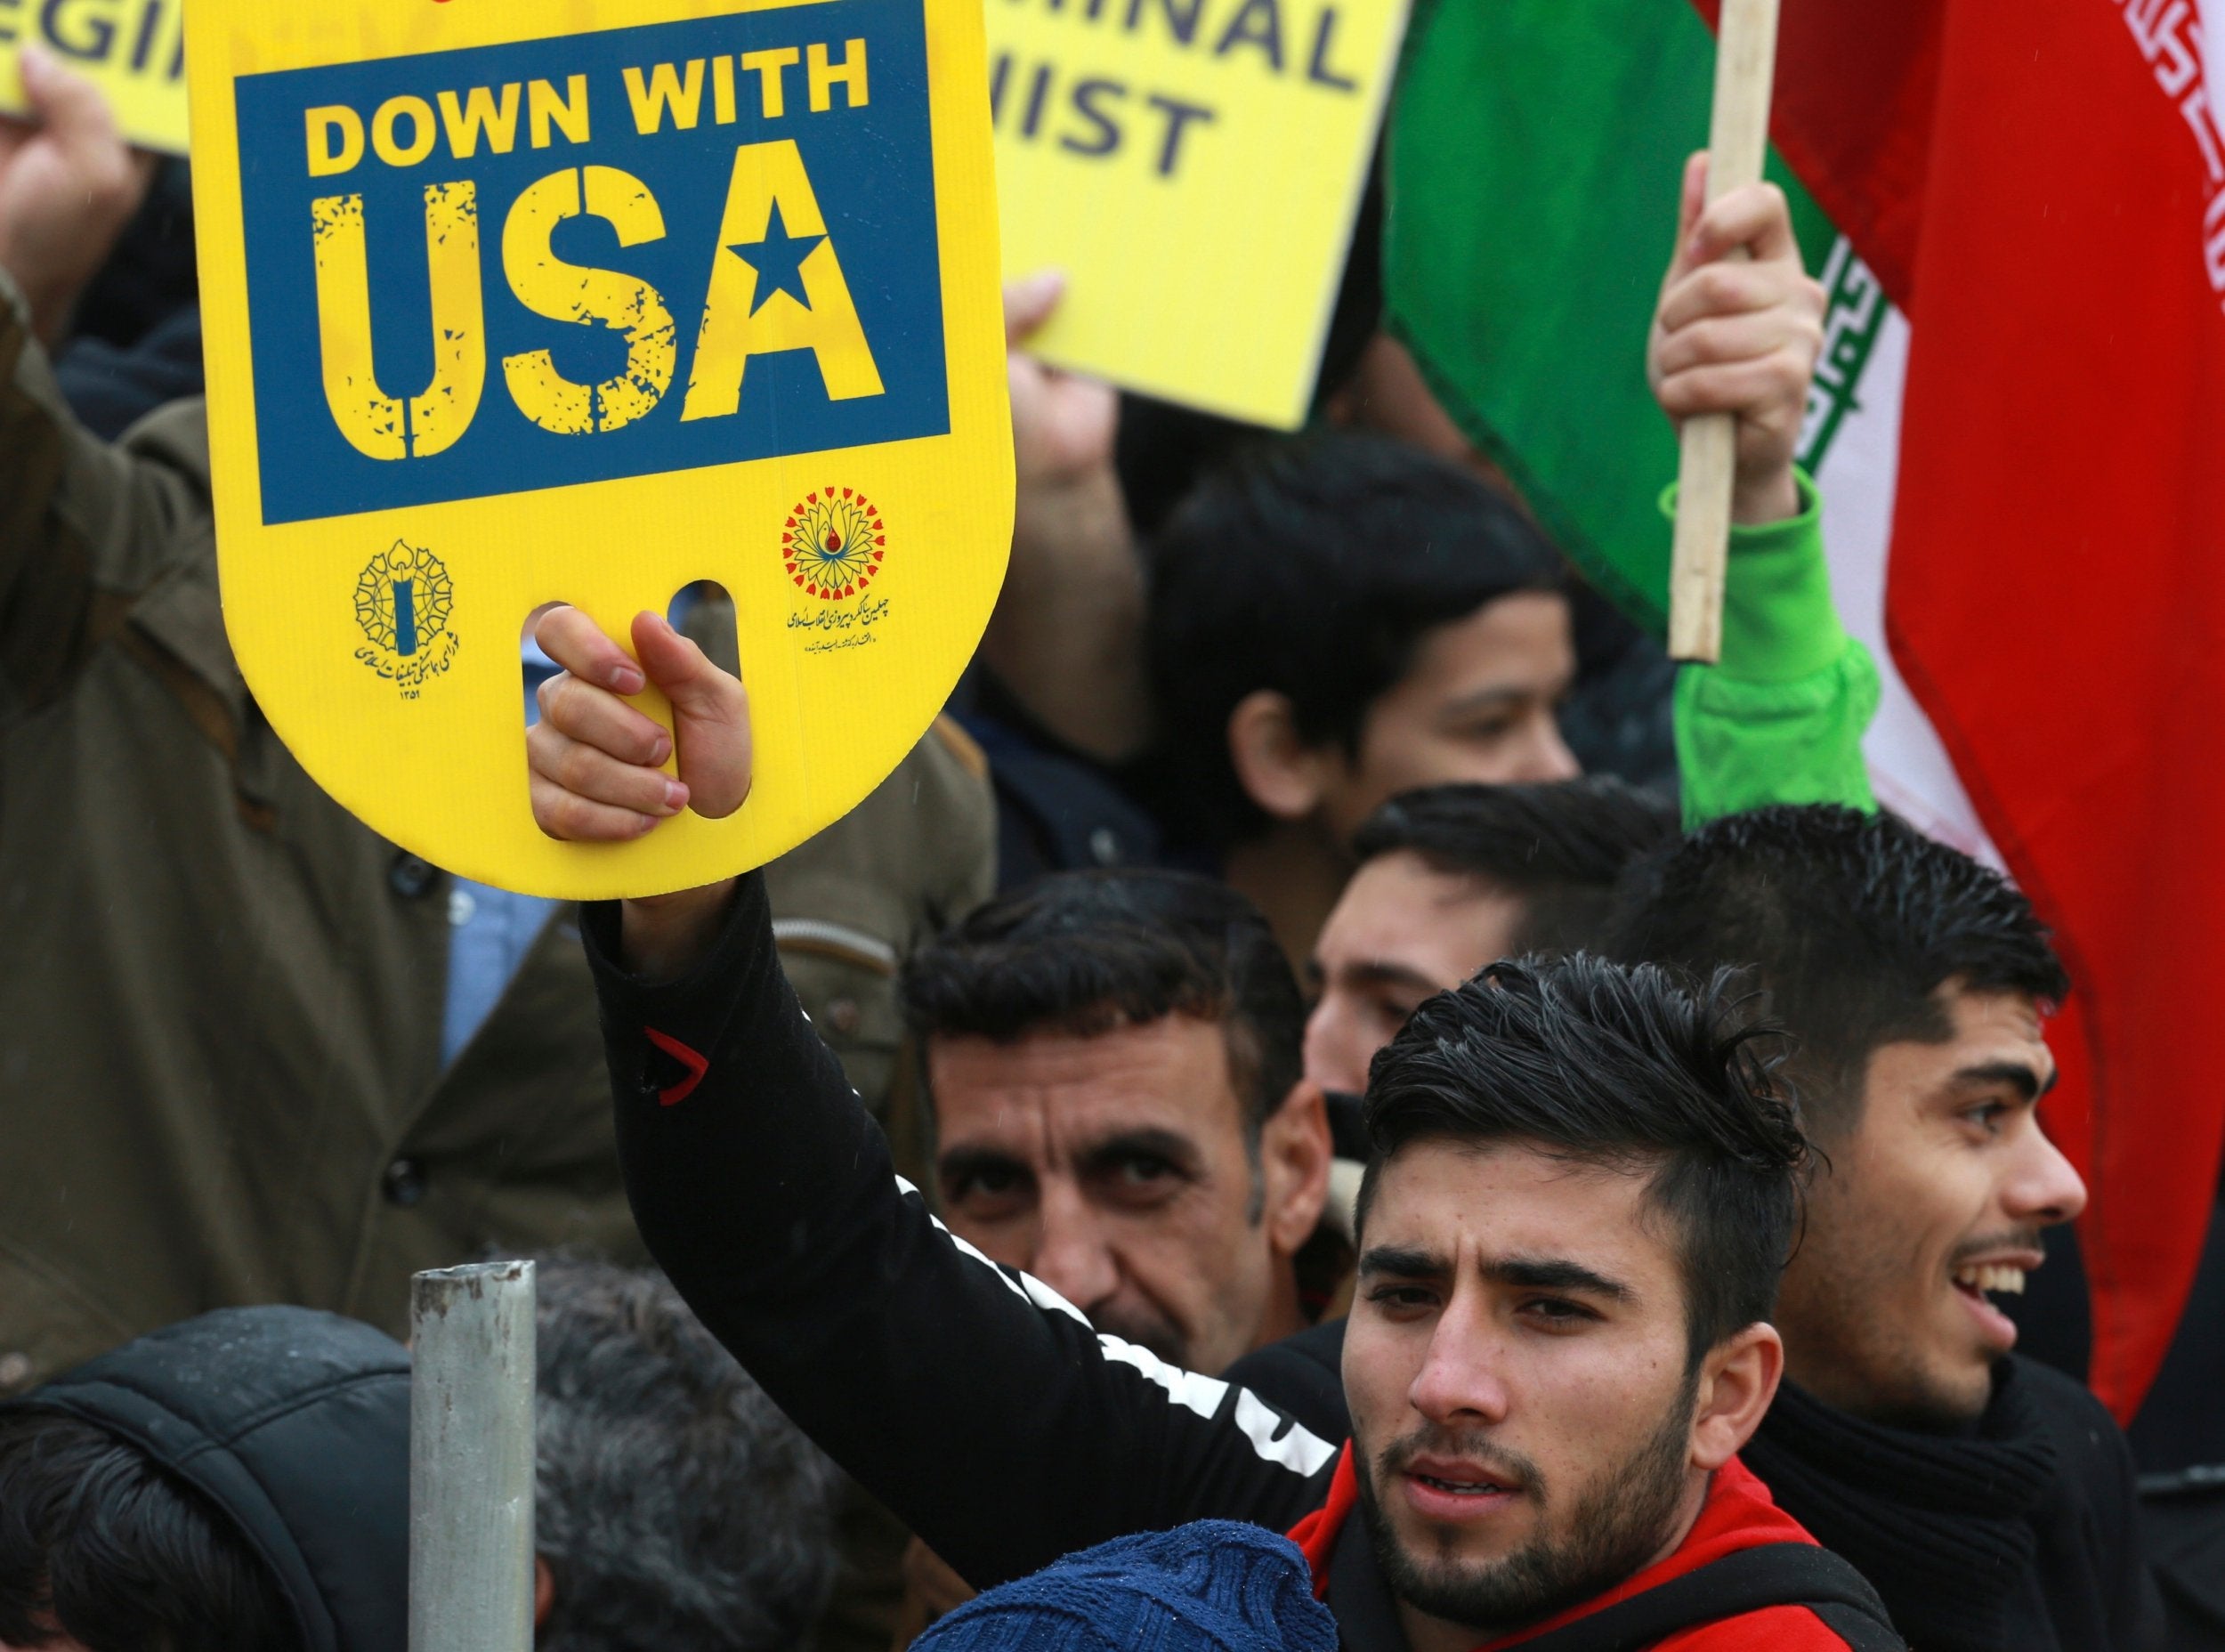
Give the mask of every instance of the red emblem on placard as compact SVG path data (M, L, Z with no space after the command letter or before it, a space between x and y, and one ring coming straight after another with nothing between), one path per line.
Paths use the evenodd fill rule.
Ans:
M791 582L813 597L830 602L853 597L864 589L879 571L887 545L882 517L865 496L850 488L829 487L812 492L790 509L781 534L783 561Z

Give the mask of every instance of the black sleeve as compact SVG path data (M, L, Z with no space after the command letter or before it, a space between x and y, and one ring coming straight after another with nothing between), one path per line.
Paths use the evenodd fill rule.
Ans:
M1341 1356L1347 1321L1339 1316L1242 1356L1224 1374L1226 1380L1256 1394L1322 1438L1342 1440L1351 1434L1348 1411L1341 1381Z
M616 1096L619 1154L637 1225L650 1250L702 1320L802 1428L973 1584L985 1588L1110 1537L1204 1518L1236 1518L1285 1530L1324 1497L1334 1449L1242 1389L1167 1366L1145 1350L1093 1332L1080 1315L1040 1283L993 1265L949 1234L894 1171L883 1137L811 1028L779 968L761 877L744 878L714 952L684 980L649 986L616 967L619 910L609 903L582 912Z

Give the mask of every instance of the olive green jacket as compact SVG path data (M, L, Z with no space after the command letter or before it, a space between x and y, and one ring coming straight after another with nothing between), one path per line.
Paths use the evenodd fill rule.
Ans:
M400 1332L410 1273L500 1250L585 1246L624 1259L640 1255L615 1162L602 1041L573 911L559 909L484 1027L451 1067L440 1064L449 932L447 877L373 834L318 789L261 717L230 654L219 608L201 405L164 409L113 447L86 435L68 415L15 291L0 274L0 1394L13 1391L134 1335L217 1305L286 1301L332 1308ZM805 1000L869 1097L886 1090L898 1067L894 969L904 949L989 893L994 810L977 754L950 735L928 739L860 812L775 870L775 907Z

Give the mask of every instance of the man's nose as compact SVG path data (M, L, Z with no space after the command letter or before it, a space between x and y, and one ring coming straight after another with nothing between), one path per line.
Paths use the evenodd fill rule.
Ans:
M1423 1364L1410 1389L1409 1399L1416 1410L1434 1423L1452 1427L1463 1421L1496 1423L1505 1420L1511 1402L1507 1385L1495 1368L1495 1341L1487 1324L1467 1312L1448 1311L1436 1324Z
M1118 1265L1095 1212L1069 1178L1053 1176L1042 1181L1035 1257L1027 1270L1084 1312L1115 1293L1120 1284Z
M2019 1223L2045 1226L2068 1222L2083 1212L2088 1195L2084 1181L2060 1150L2046 1136L2035 1120L2028 1130L2002 1194L2006 1214Z
M1576 778L1582 774L1582 765L1562 735L1557 717L1549 712L1536 718L1533 732L1517 772L1509 779L1524 782L1561 781Z
M1324 1090L1352 1094L1364 1091L1367 1065L1374 1051L1360 1049L1363 1040L1338 993L1332 990L1323 997L1307 1021L1302 1048L1304 1076Z

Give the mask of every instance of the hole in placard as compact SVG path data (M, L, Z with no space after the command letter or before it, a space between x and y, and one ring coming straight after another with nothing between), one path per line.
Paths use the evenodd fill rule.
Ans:
M542 684L557 675L562 668L541 649L536 634L540 622L548 612L565 604L556 601L541 603L530 611L522 623L520 636L520 653L523 694L524 724L529 728L539 720L538 692Z
M740 675L738 618L733 601L725 587L715 580L704 579L691 582L676 592L666 610L668 619L674 628L697 644L713 663L731 674Z

